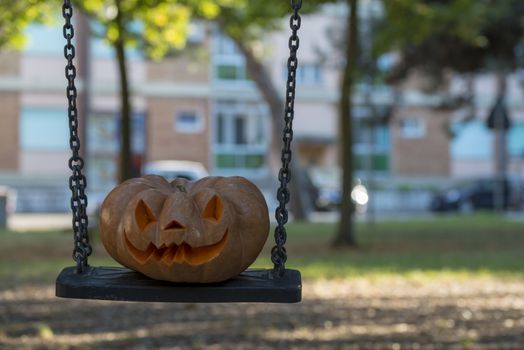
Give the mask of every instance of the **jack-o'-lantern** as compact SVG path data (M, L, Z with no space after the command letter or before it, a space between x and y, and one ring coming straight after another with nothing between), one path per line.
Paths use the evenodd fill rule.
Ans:
M254 184L242 177L207 177L194 182L179 178L170 183L160 176L149 175L143 177L129 180L114 189L105 199L100 209L100 229L101 239L108 253L121 264L156 279L178 282L197 282L202 283L223 281L235 276L246 269L256 258L263 247L269 233L269 218L267 205L262 194Z

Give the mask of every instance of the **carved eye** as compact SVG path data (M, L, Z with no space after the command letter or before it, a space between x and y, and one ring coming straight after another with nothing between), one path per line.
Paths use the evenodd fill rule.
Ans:
M148 225L158 222L155 216L149 206L142 200L140 200L137 205L135 211L135 216L137 224L140 230L140 231L144 231Z
M204 217L203 218L218 222L222 218L223 210L223 204L221 199L216 195L214 195L209 201L206 205L202 215Z

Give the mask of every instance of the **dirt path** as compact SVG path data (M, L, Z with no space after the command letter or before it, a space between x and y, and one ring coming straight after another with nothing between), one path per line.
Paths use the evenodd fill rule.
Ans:
M250 304L183 305L171 304L118 303L64 300L55 298L53 286L10 283L11 287L0 286L0 349L281 349L458 349L524 349L524 281L500 281L485 278L476 280L415 282L402 279L306 282L304 286L304 302L294 305Z

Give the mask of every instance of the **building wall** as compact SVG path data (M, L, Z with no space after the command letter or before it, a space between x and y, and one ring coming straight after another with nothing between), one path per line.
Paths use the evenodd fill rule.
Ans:
M128 54L129 76L133 93L133 110L146 115L146 160L183 159L200 161L212 169L213 147L210 127L217 115L216 101L224 101L236 105L263 103L254 83L245 76L227 79L219 76L216 68L220 63L235 64L244 69L246 64L236 51L217 45L216 35L204 29L198 50L186 50L183 54L156 62L150 62L137 52ZM65 107L64 85L61 28L56 26L47 34L47 27L35 26L29 33L32 37L31 44L23 54L0 53L0 101L3 107L3 115L0 119L0 135L3 147L0 151L0 170L10 170L31 173L37 160L45 163L42 169L61 169L68 150L56 154L32 152L23 149L17 119L28 107L38 109ZM334 49L335 36L343 26L345 7L334 6L321 13L303 17L298 68L303 69L303 74L298 74L296 113L294 125L298 159L303 165L314 164L327 167L337 166L338 130L337 102L338 98L338 78L337 53ZM383 151L390 154L388 174L396 176L470 176L493 167L492 156L467 158L454 153L445 129L449 116L433 109L439 96L421 94L420 89L421 81L416 76L404 85L402 103L406 106L398 109L391 123L391 148ZM112 51L100 43L92 51L91 107L93 113L100 112L117 115L120 103L118 96L118 74ZM281 31L270 34L259 48L263 53L273 81L284 97L285 72L289 37L288 20L284 19ZM479 117L486 115L495 82L492 76L480 75L476 82L475 90L479 97L477 104ZM183 132L175 128L175 117L182 111L196 111L202 120L202 128L197 132ZM407 137L402 135L401 123L404 118L421 118L426 129L423 136ZM518 107L523 111L521 79L516 75L510 77L508 96L510 108ZM268 148L269 168L276 171L280 163L278 151L272 154ZM382 102L378 92L373 101L387 105L398 102L386 96ZM450 89L460 89L462 83L450 78ZM363 103L362 95L357 87L356 103ZM515 121L524 121L524 112L522 116L512 115ZM83 84L80 78L78 84L80 92ZM356 154L362 145L355 144ZM239 146L231 152L238 152Z
M293 123L294 131L294 135L298 138L305 138L325 140L329 140L334 141L338 136L338 107L335 103L317 102L311 102L297 101L295 105L295 118Z
M18 121L20 110L20 100L19 93L12 91L0 91L0 106L2 106L0 114L0 138L1 142L0 153L0 171L17 171L19 163L19 132ZM19 63L19 54L11 52L0 53L0 76L13 77L17 76L20 68Z
M170 98L152 97L147 100L148 107L146 119L147 123L146 127L147 131L146 142L146 161L165 160L187 160L200 162L209 169L210 163L209 121L209 102L205 99L180 99ZM202 123L200 130L193 132L185 132L177 129L176 124L176 119L180 114L185 112L196 112Z
M153 81L166 81L189 82L208 82L210 73L209 70L209 61L207 57L194 57L189 53L184 55L173 58L168 58L158 62L150 62L147 66L147 72L148 80Z
M71 172L68 166L68 161L71 156L70 151L66 150L62 151L50 151L45 150L41 151L26 151L20 153L19 172L22 174L32 175L36 174L49 175L59 175L68 174Z
M485 176L494 174L492 161L490 160L467 160L453 161L451 164L451 173L453 177L460 178L469 178L476 177L484 175Z
M7 51L3 51L5 52L0 52L0 76L17 76L19 72L20 66L19 64L20 56L18 53Z
M161 93L146 93L146 162L160 160L184 160L201 162L209 171L211 166L210 143L209 133L211 120L210 115L210 101L208 96L201 96L191 93L191 91L174 93L173 86L183 90L184 85L201 86L210 84L210 73L209 56L197 54L202 51L189 49L181 55L166 58L158 62L147 62L146 69L146 80L149 85L160 89ZM189 125L189 129L179 124L179 118L183 117L183 113L195 116L197 120L193 128ZM206 39L199 43L204 47L209 46Z
M449 134L446 132L447 120L450 116L445 112L441 112L426 108L414 107L402 107L397 109L391 123L391 134L392 152L391 170L392 174L398 176L448 176L450 173L450 167ZM412 123L411 128L409 123Z
M14 171L18 170L19 162L19 133L18 122L20 110L19 94L15 92L0 92L0 106L2 106L0 114L0 138L1 142L0 153L0 171Z
M486 126L486 120L490 112L489 103L495 102L490 99L490 101L484 101L485 105L475 109L475 118L470 120L464 121L462 115L457 112L452 125L454 137L450 141L451 159L452 157L451 174L454 177L472 178L481 176L494 176L496 173L496 160L497 156L496 147L496 138L493 131ZM507 135L508 169L508 173L524 177L524 110L517 104L508 109L509 117L512 122L512 126ZM511 103L512 98L517 101L518 92L522 95L522 91L517 91L509 90L511 92L507 99L507 104Z
M323 95L327 92L337 91L339 78L338 70L332 68L334 65L332 61L325 62L324 55L328 55L333 60L337 59L337 52L334 52L335 39L330 39L334 33L339 32L343 29L344 23L344 17L339 13L331 11L325 11L324 13L312 15L304 15L302 18L302 26L300 30L299 69L316 64L320 64L322 69L320 81L299 81L296 88L300 90L307 89L313 89L316 96ZM285 87L285 80L287 65L287 60L289 56L289 47L288 42L290 34L288 19L283 19L283 30L269 35L266 41L267 59L267 66L274 81L280 83ZM300 100L300 94L296 96ZM336 4L333 8L337 8Z
M297 160L301 166L306 167L311 167L309 166L332 168L337 167L339 163L338 154L338 149L337 145L332 143L312 142L296 140L296 148L298 152L296 161Z

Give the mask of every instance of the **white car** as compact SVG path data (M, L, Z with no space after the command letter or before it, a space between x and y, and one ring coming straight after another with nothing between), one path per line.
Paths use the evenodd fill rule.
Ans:
M201 163L189 161L169 160L164 160L160 161L156 161L145 164L143 171L143 175L158 175L163 176L166 180L171 181L177 178L184 178L193 181L210 175L209 174L205 167Z
M193 181L210 175L202 164L198 162L171 160L163 160L146 163L143 169L142 175L158 175L163 176L166 180L171 181L177 178L183 178ZM99 208L107 194L106 192L101 192L99 193L90 193L90 203L87 209L88 215L97 215ZM96 218L95 220L90 222L97 222Z

